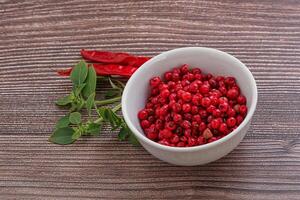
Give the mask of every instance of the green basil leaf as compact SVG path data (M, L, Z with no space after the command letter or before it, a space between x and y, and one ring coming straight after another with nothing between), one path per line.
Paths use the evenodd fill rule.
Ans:
M88 73L85 83L86 81L86 86L83 90L82 92L84 97L87 98L93 93L95 93L96 89L97 76L95 70L93 66L90 66L88 69Z
M73 102L72 101L71 95L70 95L63 97L59 99L55 102L56 104L56 105L60 106L64 106L69 104Z
M92 124L89 124L87 128L87 132L91 134L91 135L98 136L100 134L101 128L101 124L94 123L90 123Z
M79 129L75 129L75 130L72 135L72 139L77 140L79 137L80 139L81 133Z
M126 139L128 135L129 134L127 129L124 127L122 127L119 132L118 137L119 140L122 141L126 140Z
M81 123L81 114L78 112L74 112L72 113L71 113L69 117L69 121L73 124L77 124Z
M94 105L95 93L92 93L88 98L86 102L86 107L88 111L88 114L90 117L92 108Z
M122 95L121 94L121 90L119 89L111 89L107 91L105 95L105 98L110 98L118 96Z
M83 89L85 88L86 84L87 83L83 83L79 85L76 85L74 89L73 88L75 96L78 97Z
M62 117L61 117L56 124L55 128L58 129L66 127L68 127L70 123L69 120L69 116L67 115Z
M129 130L130 131L129 138L130 143L136 146L140 145L139 141L137 139L133 133Z
M83 61L81 61L73 68L71 73L70 78L72 81L74 85L81 85L86 79L88 71L88 68L86 62L82 60Z
M74 131L73 129L69 127L64 127L66 128L61 128L54 131L54 133L50 136L49 141L53 143L60 144L64 145L73 143L76 140L72 139L72 134L73 136Z

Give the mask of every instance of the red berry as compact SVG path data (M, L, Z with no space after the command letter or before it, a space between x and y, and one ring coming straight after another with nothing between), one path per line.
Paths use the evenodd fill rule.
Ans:
M226 103L228 103L228 99L225 97L221 97L218 99L219 103L219 104Z
M202 86L201 84L200 91L202 94L207 94L209 92L210 88L211 87L207 84L203 84Z
M219 109L215 109L212 114L214 117L220 117L221 115L221 111Z
M194 74L190 73L187 73L187 78L189 81L193 81L195 78Z
M179 141L180 140L178 135L174 134L170 141L172 144L177 144Z
M144 129L150 127L151 124L150 123L148 120L142 120L141 123L141 127Z
M197 106L201 104L202 96L203 95L197 94L193 96L192 99L192 103Z
M159 138L162 139L167 139L171 137L172 137L172 132L171 131L167 129L164 129L160 131L159 134Z
M192 133L191 129L188 129L184 130L184 136L188 138L191 137L191 131Z
M238 95L237 102L237 103L242 105L246 104L246 97L244 95L240 95L239 97Z
M188 73L189 72L188 65L186 64L180 67L180 69L181 73L184 74Z
M182 111L185 113L187 113L191 111L191 105L186 103L187 104L183 104L182 107Z
M231 117L227 119L226 122L227 126L230 127L234 127L236 124L236 119L233 117Z
M183 142L178 142L177 145L177 147L185 147L185 143Z
M182 121L182 116L179 114L175 113L173 116L173 119L175 123L178 123Z
M207 111L205 110L201 110L200 109L199 114L201 117L202 118L208 117L207 116Z
M198 88L199 88L197 83L194 81L194 82L190 84L189 89L189 90L191 93L195 93L198 92Z
M201 104L203 107L209 107L211 105L211 101L210 98L206 97L204 97L203 99L202 97Z
M197 106L192 106L191 109L191 113L195 115L195 114L199 113L197 112L199 111Z
M201 69L197 68L194 68L190 71L194 74L201 74Z
M199 145L205 144L205 138L203 136L199 136L197 139L198 146Z
M169 97L170 93L171 92L167 89L163 89L160 94L162 98L166 99L167 98Z
M157 143L164 145L169 146L170 146L170 143L165 139L161 140Z
M165 124L165 128L171 131L176 129L176 125L173 121L169 121Z
M230 117L234 117L236 114L235 110L233 108L229 108L227 111L227 116Z
M208 142L209 143L216 141L218 139L215 137L213 137L209 139Z
M202 121L199 125L199 131L202 132L207 128L206 124L203 122Z
M201 117L198 113L196 116L195 114L192 118L192 120L198 123L199 123L203 120L201 120Z
M206 109L208 113L213 113L214 110L216 110L216 107L212 105L211 105Z
M221 123L219 129L220 132L224 134L227 133L228 130L227 125L226 123Z
M164 78L168 81L171 81L172 79L172 72L167 72L164 74Z
M181 97L183 100L183 101L187 102L191 101L192 97L192 96L190 92L184 92L181 96Z
M161 81L160 77L152 77L154 78L150 79L150 86L153 87L157 87L161 82Z
M229 91L228 89L227 96L229 99L236 99L238 97L239 93L239 91L235 89L230 89Z
M224 83L228 86L232 86L236 84L235 78L233 77L226 77L224 81Z
M175 103L174 105L173 103L172 109L175 113L179 113L181 110L181 105L179 103Z
M147 137L152 140L156 140L158 137L158 133L154 132L149 132L148 134L147 132Z
M185 120L184 120L181 125L184 129L190 129L191 127L191 123L189 121Z
M175 72L173 72L172 75L172 79L175 83L176 82L180 80L180 74Z
M229 106L229 104L227 103L221 103L223 104L219 104L219 110L224 113L228 110Z
M219 120L215 119L214 119L211 121L211 125L213 129L218 129L220 125L220 124Z
M223 87L219 87L219 91L220 91L222 95L226 95L227 94L227 90L225 86L221 86Z
M142 120L147 119L148 115L148 112L144 109L140 111L139 110L138 117L141 121Z
M247 113L247 109L246 105L241 105L239 109L240 114L243 116L245 116Z
M192 115L189 113L185 113L184 115L184 119L190 121L192 120Z
M237 122L237 125L241 124L244 118L240 115L239 114L236 118Z
M188 139L188 146L195 146L197 144L197 140L195 138L191 137L189 138Z

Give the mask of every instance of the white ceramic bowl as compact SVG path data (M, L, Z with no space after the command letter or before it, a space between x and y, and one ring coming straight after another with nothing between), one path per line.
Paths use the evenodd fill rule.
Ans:
M198 165L208 163L216 160L224 156L230 152L241 142L250 126L251 120L255 110L257 102L257 90L256 83L251 73L244 64L234 57L224 52L212 48L196 47L188 47L186 48L180 48L165 52L154 57L142 65L133 75L126 84L122 98L122 111L126 122L141 144L146 150L156 157L171 164L187 166ZM246 96L247 100L248 114L242 123L232 132L226 136L214 142L200 146L188 147L173 147L165 146L150 140L144 134L139 122L137 115L138 111L144 108L146 100L149 94L149 80L155 76L162 76L164 72L184 64L187 64L191 67L199 67L205 73L211 73L214 75L222 75L235 77L241 89L242 93Z

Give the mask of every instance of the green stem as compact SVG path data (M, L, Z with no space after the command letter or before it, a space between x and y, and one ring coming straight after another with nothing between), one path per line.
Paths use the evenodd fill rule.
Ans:
M113 113L114 112L118 111L121 107L121 103L120 103L113 108L112 109ZM99 123L103 121L103 119L104 118L100 117L98 119L93 122L95 123Z
M118 101L121 100L121 96L120 96L118 97L117 97L109 99L97 101L95 101L96 105L100 106L113 103Z

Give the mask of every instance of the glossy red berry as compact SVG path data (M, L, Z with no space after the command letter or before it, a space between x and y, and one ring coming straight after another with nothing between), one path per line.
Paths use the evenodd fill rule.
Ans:
M230 99L236 99L238 97L239 93L239 91L235 89L231 89L227 91L227 97Z
M172 72L167 72L164 74L164 78L168 81L171 81L172 79Z
M211 105L211 101L209 97L204 97L203 99L202 97L201 104L203 107L209 107Z
M215 119L214 118L211 122L211 127L214 129L218 129L220 125L220 124L219 120Z
M185 113L189 113L191 110L191 105L187 103L185 104L183 104L182 107L182 111Z
M140 111L139 110L138 117L141 121L142 120L147 119L148 115L148 112L144 109Z
M148 120L142 120L141 123L141 127L144 129L150 127L151 124L150 123Z
M172 132L171 131L167 129L164 129L160 131L159 134L159 138L162 139L167 139L171 137L172 137Z
M191 123L189 121L185 120L184 120L181 125L184 129L190 129L191 127Z
M244 95L240 95L239 97L238 95L237 102L238 104L245 105L246 103L246 97Z
M201 84L200 90L201 94L207 94L210 90L210 86L207 84L203 84L202 86Z
M236 119L233 117L231 117L227 119L226 122L227 126L230 127L234 127L236 124Z
M187 102L191 101L192 97L192 94L189 92L184 92L181 96L182 100L186 102Z
M161 81L160 77L152 77L154 78L150 79L150 86L153 87L157 87L161 82Z

